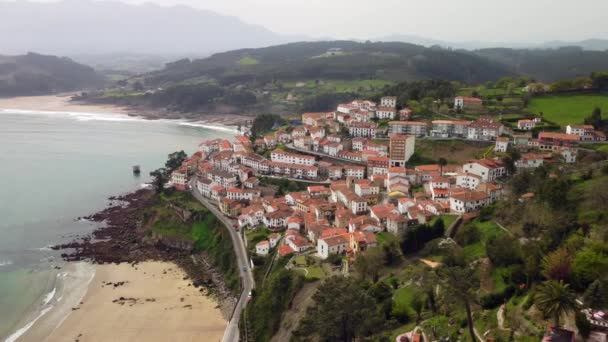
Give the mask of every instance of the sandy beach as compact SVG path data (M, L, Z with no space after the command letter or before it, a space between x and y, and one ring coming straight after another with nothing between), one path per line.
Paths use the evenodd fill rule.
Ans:
M27 110L50 111L77 112L96 113L113 113L128 114L129 112L126 108L110 105L88 105L79 103L71 102L71 94L66 94L64 95L27 96L7 98L0 98L0 109L12 109Z
M88 287L84 296L76 289L66 289L56 304L56 308L40 319L19 341L177 341L220 341L227 323L214 300L202 294L200 290L191 285L184 272L173 263L163 262L144 262L133 265L127 263L95 265L95 274Z
M169 112L162 109L145 109L141 108L137 109L122 107L114 105L92 104L71 101L72 94L63 94L59 95L27 96L7 98L0 98L0 110L27 110L34 111L65 112L103 114L115 114L136 116L148 119L178 119L220 127L227 126L247 125L254 118L246 115L224 113L220 114L204 113L189 113L186 118L182 117L184 113Z

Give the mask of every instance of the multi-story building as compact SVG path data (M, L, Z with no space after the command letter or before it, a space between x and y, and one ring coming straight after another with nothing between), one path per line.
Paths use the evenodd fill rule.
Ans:
M390 107L380 106L376 111L376 117L381 120L388 119L392 120L395 118L396 114L396 110L394 107Z
M594 131L594 127L591 125L568 125L566 128L566 133L569 134L577 135L582 137L590 134Z
M497 137L496 140L494 151L499 152L507 152L508 148L509 140L507 137Z
M349 135L353 137L368 137L375 138L377 134L377 124L373 122L352 122L349 127Z
M298 154L291 153L278 149L271 151L271 161L275 162L284 163L288 163L304 165L315 165L315 157Z
M394 108L397 106L397 97L393 96L384 96L386 97L382 97L380 102L380 106Z
M410 121L390 121L389 124L389 134L404 134L417 136L421 137L427 135L428 125L426 122Z
M470 121L446 120L433 120L432 125L431 136L436 137L446 138L453 137L464 137L467 135L468 127L471 123Z
M415 145L415 137L411 135L404 135L392 134L390 135L389 152L390 166L404 166L414 153Z
M450 210L460 213L466 213L478 210L483 207L491 204L491 199L489 195L485 192L481 191L473 191L467 190L462 192L451 195L450 200Z
M353 177L357 179L361 179L365 178L365 166L347 165L345 166L344 167L344 175L347 177Z
M487 117L481 117L477 120L473 122L468 126L467 133L467 139L476 140L493 140L500 136L503 132L504 127L502 123L495 121L493 118L485 116Z
M490 182L496 180L496 179L506 175L506 169L502 161L495 159L481 159L477 160L474 160L464 164L463 167L463 172L473 174L481 177L481 180L485 182Z
M368 169L368 175L385 174L387 174L390 162L390 159L387 157L383 157L379 156L377 157L369 157L367 161Z

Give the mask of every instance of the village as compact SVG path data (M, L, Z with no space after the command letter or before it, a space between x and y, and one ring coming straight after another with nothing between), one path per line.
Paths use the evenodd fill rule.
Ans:
M197 191L217 205L223 214L236 220L235 228L253 230L265 228L272 232L267 239L257 243L254 250L257 255L266 255L276 247L280 256L305 253L326 259L331 255L347 255L352 258L377 244L376 234L383 232L398 235L412 225L425 224L437 217L473 218L480 209L493 203L504 195L504 180L518 170L535 168L547 163L576 163L578 142L605 139L601 132L594 131L592 126L568 126L566 133L540 132L535 140L530 134L505 134L505 127L491 117L481 116L475 121L434 120L430 123L410 121L412 112L408 109L396 110L396 97L383 97L379 105L366 99L338 105L336 112L302 113L300 125L278 130L254 140L244 134L236 136L233 141L218 139L201 142L199 149L171 176L171 184L179 190L186 190L192 177ZM461 165L433 164L408 167L408 162L413 155L417 139L429 137L494 141L493 157L471 160ZM276 188L262 186L261 177L287 179L306 184L305 190L276 195ZM456 97L454 108L475 109L482 105L480 99ZM499 157L515 149L522 154L511 168ZM517 122L521 130L530 130L541 118ZM377 120L389 120L387 128L381 129ZM271 151L269 160L255 151Z

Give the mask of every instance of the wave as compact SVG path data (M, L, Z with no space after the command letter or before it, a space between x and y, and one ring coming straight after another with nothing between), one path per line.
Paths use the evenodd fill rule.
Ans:
M42 305L44 306L50 303L51 301L54 297L57 291L57 289L55 286L52 291L46 294L43 300L43 304Z
M10 260L0 260L0 267L3 266L8 266L13 264L14 263Z
M209 129L214 130L231 132L238 133L239 131L235 128L227 126L212 125L206 124L202 122L180 122L179 125L184 126L197 127Z
M52 304L51 306L48 307L43 309L36 318L35 318L23 327L19 329L5 340L5 342L15 342L32 327L36 322L53 308Z
M154 120L150 120L140 116L131 116L126 114L109 112L105 113L76 112L64 111L25 110L21 109L0 109L0 113L10 113L36 115L61 115L73 118L79 121L97 121L120 122L137 122L160 123L171 123L183 126L195 127L227 132L238 133L238 131L235 127L207 124L200 121L196 122L181 120L160 119Z
M153 188L153 185L149 183L142 183L141 185L140 183L140 188L143 189L149 189Z

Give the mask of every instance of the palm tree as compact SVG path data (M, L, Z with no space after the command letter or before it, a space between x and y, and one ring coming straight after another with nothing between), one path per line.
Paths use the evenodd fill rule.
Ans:
M565 314L572 312L576 309L576 303L574 295L567 284L562 281L549 280L539 286L534 297L535 304L543 313L547 317L553 317L555 327L559 326L560 317Z

